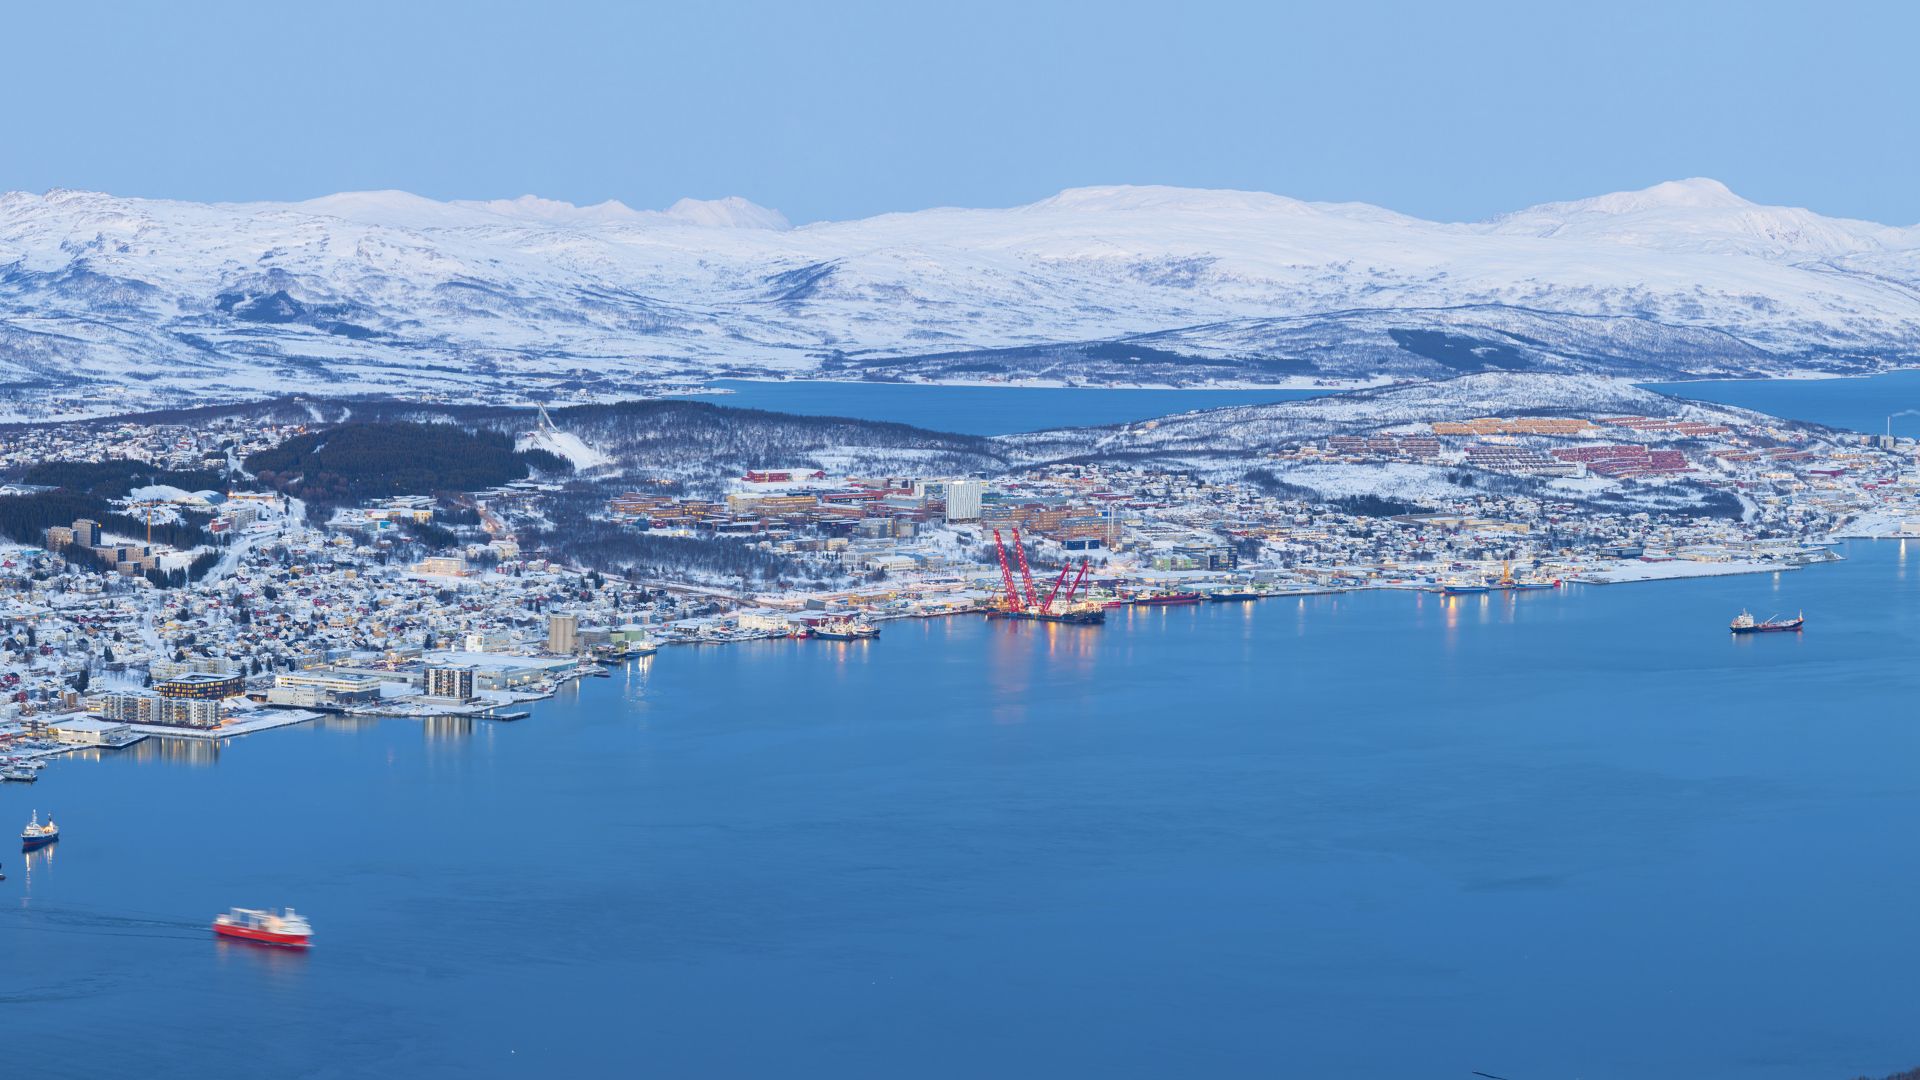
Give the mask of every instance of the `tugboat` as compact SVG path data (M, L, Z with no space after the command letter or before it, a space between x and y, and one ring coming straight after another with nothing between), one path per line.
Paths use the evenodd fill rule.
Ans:
M1777 615L1765 621L1756 621L1750 613L1744 610L1730 622L1731 633L1740 634L1778 632L1800 632L1804 625L1804 614L1802 613L1791 619L1781 619Z
M29 824L21 832L22 851L31 851L51 844L57 841L60 835L58 826L50 816L48 821L43 824L38 821L36 809Z
M864 621L849 619L834 619L814 627L810 631L811 636L825 640L847 641L877 638L881 632L878 628Z
M311 947L312 931L309 922L289 907L282 913L252 909L236 908L215 918L212 927L217 935L275 946L304 949Z

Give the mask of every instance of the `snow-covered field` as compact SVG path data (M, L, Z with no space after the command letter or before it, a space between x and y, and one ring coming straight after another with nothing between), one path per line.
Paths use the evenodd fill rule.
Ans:
M1761 573L1777 573L1800 569L1797 564L1755 560L1701 561L1676 559L1668 561L1633 561L1614 564L1604 569L1590 570L1580 574L1580 581L1597 584L1613 584Z

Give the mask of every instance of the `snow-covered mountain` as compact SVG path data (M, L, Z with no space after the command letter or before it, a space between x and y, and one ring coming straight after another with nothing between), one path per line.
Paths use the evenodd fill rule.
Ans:
M399 192L348 193L297 203L194 204L69 191L0 194L0 379L18 399L110 410L141 402L274 391L609 394L664 380L781 373L853 377L1184 383L1439 377L1480 370L1594 372L1637 378L1857 370L1920 363L1920 227L1899 228L1749 203L1712 180L1696 180L1524 210L1475 224L1431 223L1367 205L1308 203L1261 193L1145 187L1081 188L1011 210L940 209L793 227L778 213L735 198L640 212L613 201L585 207L535 198L443 203Z

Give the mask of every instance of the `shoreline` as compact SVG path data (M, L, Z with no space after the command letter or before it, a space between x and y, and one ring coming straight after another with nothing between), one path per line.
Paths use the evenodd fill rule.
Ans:
M331 717L380 720L495 719L508 723L517 718L488 717L488 713L553 699L568 684L596 677L611 677L613 667L624 668L634 660L650 660L655 652L623 659L613 666L587 660L554 675L552 685L537 691L490 691L487 699L466 703L437 703L430 707L405 705L409 697L360 708L320 711L305 708L264 706L244 711L243 718L209 730L146 724L127 724L135 737L116 745L77 744L16 750L7 756L41 762L79 751L121 750L153 737L216 744L232 738L306 724ZM1847 559L1831 551L1828 558L1802 561L1737 560L1713 561L1679 559L1623 560L1605 568L1565 576L1564 584L1603 586L1681 581L1797 571ZM1444 586L1428 580L1393 579L1354 584L1290 587L1231 602L1243 607L1258 600L1293 599L1370 592L1413 593L1451 599L1482 598L1531 592L1496 585L1465 596L1444 596ZM766 630L721 637L691 637L656 640L656 652L668 646L718 646L763 641L808 641L807 636ZM913 619L987 616L992 609L985 603L957 610L874 613L862 616L875 624ZM1905 538L1881 536L1836 538L1869 543ZM1203 588L1207 581L1176 581L1180 587ZM1212 606L1216 602L1204 597L1185 606ZM1143 605L1127 603L1114 611Z

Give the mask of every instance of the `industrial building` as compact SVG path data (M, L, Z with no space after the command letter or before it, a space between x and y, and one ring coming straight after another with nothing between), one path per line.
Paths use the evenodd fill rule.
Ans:
M571 655L578 649L578 617L572 614L556 613L549 616L548 631L547 652L559 655Z
M268 690L268 704L304 708L335 709L372 703L380 700L382 680L375 676L351 673L333 672L322 669L276 675L274 686Z

